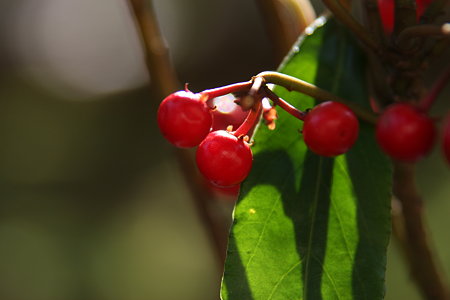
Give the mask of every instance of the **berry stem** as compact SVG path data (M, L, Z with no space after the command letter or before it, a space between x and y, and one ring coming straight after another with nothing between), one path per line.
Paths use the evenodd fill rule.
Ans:
M248 90L252 85L254 81L246 81L248 82L244 82L236 83L220 87L212 89L208 89L201 92L199 93L206 96L202 97L203 101L207 101L214 98L232 93L240 92Z
M377 54L381 54L381 48L379 43L375 39L371 33L364 27L350 14L348 10L341 5L338 0L324 0L322 1L338 20L342 23L351 31L370 49Z
M448 67L441 75L429 92L421 101L419 104L419 108L420 108L425 111L428 111L431 107L432 105L435 101L442 90L450 80L450 67Z
M258 99L254 106L249 113L243 123L239 126L237 130L233 132L233 136L239 137L247 135L256 125L259 120L261 115L262 109L261 99Z
M276 72L262 72L257 75L257 77L263 77L267 83L271 83L282 86L289 91L293 90L305 94L314 98L319 102L330 101L334 101L342 103L348 106L358 117L367 122L371 124L376 124L377 120L377 116L373 113L354 103L347 101L342 98L335 95L312 84L294 77L284 74Z
M394 162L393 188L393 192L401 204L401 210L403 217L400 223L396 220L396 224L395 232L400 233L404 232L404 236L399 238L403 242L413 277L425 298L431 300L449 300L450 296L449 289L445 282L440 270L438 267L430 245L430 240L425 223L423 209L423 200L417 191L414 166L413 164ZM399 223L402 227L398 228Z
M306 115L303 111L299 110L281 98L279 97L272 91L267 87L266 86L264 91L267 97L273 101L275 105L277 105L296 118L301 120L303 121Z

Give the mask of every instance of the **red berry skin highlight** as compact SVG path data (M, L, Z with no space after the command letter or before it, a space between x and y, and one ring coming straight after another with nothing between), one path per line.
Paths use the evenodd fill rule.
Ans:
M213 119L212 131L221 130L226 130L228 126L232 126L235 131L243 122L248 115L249 111L244 111L241 106L235 103L234 101L236 98L230 95L225 95L227 96L218 97L214 99L215 110L212 111Z
M446 159L448 164L450 165L450 114L448 114L448 115L445 122L444 123L443 131L442 150L444 155Z
M200 100L201 95L193 93L189 91L178 91L165 98L161 103L158 110L157 117L158 124L161 132L166 139L174 145L181 148L188 148L197 146L207 135L210 131L212 124L212 116L210 110L204 102Z
M210 181L217 186L226 187L238 184L246 178L251 170L253 157L249 145L241 138L239 139L229 132L223 130L219 130L210 133L202 142L199 146L196 153L196 159L197 165L201 173Z
M308 112L304 120L303 133L303 137L306 144L311 151L319 155L330 157L339 155L348 151L355 142L358 136L359 128L359 124L358 120L354 114L346 105L336 102L328 101L318 105Z
M398 160L406 162L414 162L426 155L432 148L435 137L435 127L433 121L423 112L409 104L405 103L396 103L388 107L379 118L376 130L376 139L382 150L391 157Z

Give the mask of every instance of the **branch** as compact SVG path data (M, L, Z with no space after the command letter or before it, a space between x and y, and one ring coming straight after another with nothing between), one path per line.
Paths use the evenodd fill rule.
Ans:
M145 4L152 1L138 0L129 0L137 25L141 35L145 51L147 67L151 77L153 87L158 90L162 97L180 89L181 85L177 77L169 56L168 51L158 25L154 11L151 3ZM202 178L197 169L193 153L186 149L176 149L176 155L189 188L198 214L206 230L208 231L211 242L217 255L220 267L223 267L225 259L228 233L225 225L213 215L211 208L211 202L214 198L212 194L203 184Z
M359 40L363 42L369 49L378 54L382 53L381 52L380 44L375 40L371 33L358 22L338 1L334 0L323 0L323 2L327 7L341 23L342 23L351 31L357 36Z
M263 77L267 83L271 83L282 86L290 91L294 90L295 91L305 94L314 98L320 102L329 101L333 101L340 102L348 106L358 117L367 122L372 124L376 124L377 119L376 115L354 103L348 101L331 93L320 88L314 85L294 77L280 73L276 72L262 72L255 76L258 77Z
M397 40L397 44L402 45L406 44L410 39L418 37L436 36L441 37L450 37L450 23L447 23L440 26L434 25L418 25L409 27L404 30L398 35Z
M404 243L407 249L405 252L407 254L412 275L422 293L426 299L433 300L450 300L449 290L438 267L430 245L430 238L428 235L424 220L423 205L422 199L418 192L415 181L414 165L398 162L394 162L394 173L393 192L402 205L404 232Z
M157 88L162 96L165 96L179 89L181 85L177 77L169 56L168 48L160 31L151 1L139 0L129 0L129 2L139 29L145 50L147 68L150 74L152 85Z

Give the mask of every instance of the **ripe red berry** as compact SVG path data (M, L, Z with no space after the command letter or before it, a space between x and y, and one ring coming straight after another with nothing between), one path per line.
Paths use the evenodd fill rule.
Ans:
M244 111L241 106L234 102L236 98L230 95L218 97L213 100L214 105L216 109L212 111L213 119L212 131L221 130L226 130L229 125L233 126L233 130L236 130L243 122L248 115L249 111Z
M238 138L226 131L222 130L218 130L210 133L202 142L199 146L196 153L196 159L197 165L201 173L210 181L216 185L224 187L238 184L244 180L250 171L252 164L252 153L248 144L242 138Z
M329 101L318 105L308 112L304 120L303 131L303 137L306 144L310 150L319 155L331 157L347 152L354 143L358 137L359 125L358 121L355 115L345 104Z
M416 161L427 154L431 150L435 136L435 129L433 121L423 112L409 104L405 103L396 103L391 105L383 112L378 121L376 131L376 136L378 143L384 152L395 159L408 162L412 162Z
M212 125L212 116L210 110L204 102L200 100L201 95L193 93L189 91L178 91L165 98L160 104L157 115L157 119L159 127L164 137L170 142L176 146L186 148L197 146L208 134Z
M449 114L446 119L443 129L443 136L442 147L443 153L448 163L450 164L450 114Z

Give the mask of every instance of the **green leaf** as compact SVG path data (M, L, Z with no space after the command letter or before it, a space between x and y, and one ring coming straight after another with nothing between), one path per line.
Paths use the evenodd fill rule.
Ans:
M225 300L282 300L305 299L317 300L342 299L382 299L384 295L384 278L386 262L386 250L390 233L390 205L391 171L389 162L379 151L374 139L374 126L361 122L358 142L347 154L332 158L320 157L308 151L299 132L303 123L279 109L279 118L276 129L272 131L262 124L254 137L254 164L251 174L242 186L240 198L234 212L234 223L230 233L228 253L222 285L221 297ZM324 26L319 26L312 35L302 37L279 71L316 84L348 100L367 106L368 98L365 80L365 58L344 28L330 19ZM307 96L276 87L275 92L295 106L304 109L312 107L315 101Z

